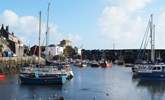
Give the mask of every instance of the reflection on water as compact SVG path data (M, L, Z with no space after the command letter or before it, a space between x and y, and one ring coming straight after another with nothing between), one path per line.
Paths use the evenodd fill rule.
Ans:
M26 85L22 85L21 84L20 89L24 90L24 96L21 95L20 97L22 97L21 99L25 100L24 99L30 100L28 99L33 100L33 99L38 100L45 100L49 99L52 100L59 97L60 95L60 91L62 91L62 86L56 86L50 85L46 86L38 85L40 86L34 85L29 85L31 86Z
M18 81L18 76L16 75L9 75L5 80L1 81L0 82L0 100L49 100L53 100L57 97L60 96L64 96L65 100L94 100L92 99L99 100L164 100L165 98L165 82L161 81L146 81L132 80L132 77L131 68L126 68L122 66L119 66L115 65L111 68L95 68L87 67L82 69L77 67L73 66L74 78L65 84L61 86L48 85L20 85Z
M137 83L137 87L144 88L146 88L150 94L151 100L164 100L165 98L162 98L165 96L164 92L165 94L165 81L163 80L140 80L138 84Z

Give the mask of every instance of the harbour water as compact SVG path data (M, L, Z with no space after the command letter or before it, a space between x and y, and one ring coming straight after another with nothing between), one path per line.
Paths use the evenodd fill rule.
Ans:
M132 75L131 68L127 68L123 66L113 65L113 67L111 68L94 68L88 67L84 68L80 68L73 66L72 66L74 74L74 78L62 86L57 86L49 85L51 86L44 85L46 86L40 85L20 85L19 83L17 74L12 75L8 75L8 76L5 80L1 80L0 83L0 100L54 100L58 96L63 96L65 100L164 100L165 98L165 81L143 81L137 80L132 78Z

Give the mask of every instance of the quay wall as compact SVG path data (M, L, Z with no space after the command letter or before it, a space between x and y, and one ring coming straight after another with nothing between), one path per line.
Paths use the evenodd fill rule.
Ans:
M99 60L104 59L113 61L118 60L122 60L126 63L135 63L136 60L140 57L141 58L145 60L149 60L150 58L151 51L148 49L145 50L141 49L123 49L107 50L109 49L105 50L101 50L97 49L93 50L87 50L83 49L82 52L82 57L83 59L94 60ZM160 58L161 58L162 62L165 62L165 49L156 49L155 52L155 59ZM139 54L139 57L138 56Z
M29 64L36 63L38 62L38 57L28 56L26 57L0 57L0 71L6 73L14 73L19 71L19 68L25 66Z

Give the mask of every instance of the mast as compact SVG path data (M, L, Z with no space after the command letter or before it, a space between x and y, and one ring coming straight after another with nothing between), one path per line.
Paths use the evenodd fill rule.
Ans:
M46 48L48 45L48 40L49 36L48 38L49 32L49 15L50 5L51 3L49 1L48 5L47 14L47 22L46 35Z
M151 60L153 64L155 61L155 25L153 25L153 14L151 14L150 25L150 29L151 43Z
M41 51L40 45L40 41L41 37L40 39L41 33L41 10L39 13L39 51L38 58L39 56L38 61L40 65L40 63Z
M115 42L113 40L113 50L115 50Z

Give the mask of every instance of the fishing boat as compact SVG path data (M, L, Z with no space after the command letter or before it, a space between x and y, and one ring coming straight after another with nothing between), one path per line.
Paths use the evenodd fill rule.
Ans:
M153 17L152 13L148 24L149 29L148 27L149 32L147 35L147 30L145 36L149 36L150 37L151 49L151 53L150 57L151 56L150 60L146 61L142 61L141 63L134 64L136 65L134 66L133 71L134 75L135 75L141 79L165 79L165 64L163 63L162 63L155 61L155 25L153 23ZM141 51L141 55L141 56L145 54L143 54L142 53L142 52L145 53L143 52L145 51ZM143 37L144 41L146 40ZM142 43L141 46L142 48ZM145 42L144 44L146 44ZM147 39L148 41L148 38Z

